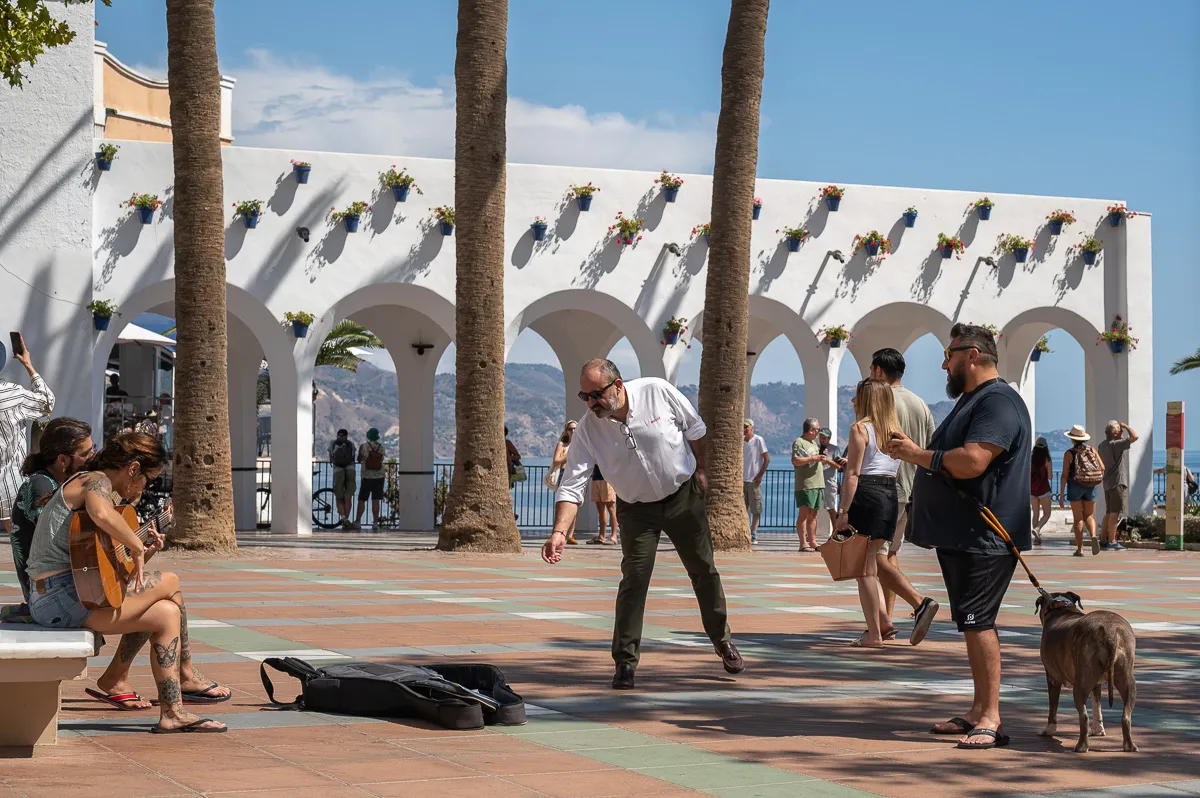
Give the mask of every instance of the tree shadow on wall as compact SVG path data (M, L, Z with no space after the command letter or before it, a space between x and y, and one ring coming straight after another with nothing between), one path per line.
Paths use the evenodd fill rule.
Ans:
M626 247L635 248L640 242L629 245L621 245L616 235L608 231L604 236L595 246L582 265L581 273L572 281L572 285L587 289L594 289L601 278L615 269L619 262L622 252Z
M130 255L136 247L141 236L143 228L147 227L137 217L137 212L131 209L126 214L110 226L102 228L98 236L97 259L103 256L103 263L99 277L95 285L95 290L100 291L110 282L121 259Z
M225 234L224 257L227 262L233 260L241 250L248 232L248 231L241 219L235 216L225 230Z
M935 287L942 275L942 268L946 261L942 256L940 248L935 247L922 263L920 270L910 289L910 294L918 303L927 304L931 298Z
M773 251L765 250L760 250L757 257L758 265L761 270L758 282L757 293L764 293L768 290L775 280L782 276L788 262L789 252L787 248L786 239L780 239Z
M307 256L305 266L305 273L311 283L315 282L325 267L334 263L339 259L345 247L348 236L353 234L347 232L343 221L330 222L330 226L325 235Z
M871 257L867 255L865 247L861 247L842 268L838 287L835 292L838 297L852 300L856 299L858 292L867 279L877 271L883 260L880 256Z
M427 218L418 226L419 237L402 260L396 264L396 268L388 276L400 282L410 282L419 276L426 274L446 243L447 237L441 233L439 224L432 218Z
M1053 283L1057 305L1065 299L1068 292L1076 289L1081 285L1083 277L1088 268L1098 268L1101 264L1101 257L1097 258L1096 267L1089 267L1084 263L1082 251L1078 248L1073 248L1060 274L1054 279Z
M295 179L293 170L288 170L276 178L274 193L267 203L267 208L279 216L284 216L290 209L294 201L299 185Z
M561 198L556 209L556 219L548 228L543 239L539 241L534 240L532 226L523 233L515 245L509 262L518 269L522 269L529 263L533 256L548 252L553 253L557 252L563 240L558 234L565 221L569 226L568 236L573 233L579 212L572 198ZM568 208L575 208L573 216Z
M371 195L370 230L370 236L372 240L386 231L393 221L403 223L408 218L403 212L405 204L397 201L391 188L377 186Z
M276 236L272 239L271 250L261 259L259 267L249 278L245 286L246 290L267 300L278 290L284 281L280 274L289 271L302 260L301 253L309 248L309 240L300 238L296 231L302 226L310 230L310 236L329 222L321 218L329 209L338 190L336 185L330 184L317 191L308 195L305 206L293 214L289 221L287 234Z
M656 184L641 197L634 213L634 218L642 218L646 220L645 229L650 232L657 229L664 215L666 202L665 195Z

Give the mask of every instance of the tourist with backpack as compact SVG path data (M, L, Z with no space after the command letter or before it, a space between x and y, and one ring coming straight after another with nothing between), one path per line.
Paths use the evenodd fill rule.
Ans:
M385 473L385 451L380 439L378 428L371 427L366 433L367 441L360 445L357 455L357 462L362 464L362 476L361 487L358 494L357 512L354 527L360 528L364 514L367 499L371 498L372 516L372 524L377 525L379 521L382 497L384 493Z
M356 485L356 473L355 469L356 449L355 444L350 440L346 429L338 429L336 439L330 443L328 453L329 459L333 467L333 486L339 522L344 529L351 529L355 526L350 519L351 507Z
M1091 438L1081 425L1075 425L1064 435L1073 442L1073 447L1064 454L1060 491L1060 507L1065 507L1069 501L1072 512L1076 550L1073 556L1082 557L1083 531L1086 525L1089 537L1093 556L1100 553L1100 542L1096 532L1095 507L1098 486L1104 481L1104 467L1098 451L1086 443Z

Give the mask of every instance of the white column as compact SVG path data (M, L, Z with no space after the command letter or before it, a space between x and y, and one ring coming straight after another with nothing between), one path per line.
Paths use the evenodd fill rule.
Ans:
M1120 265L1126 305L1124 316L1134 328L1134 334L1140 339L1137 350L1118 356L1119 387L1116 392L1120 415L1142 436L1130 450L1130 512L1147 512L1153 508L1153 453L1155 449L1154 420L1156 411L1153 384L1153 354L1151 217L1146 214L1139 214L1124 222L1125 244Z
M403 349L404 341L389 346L397 371L400 386L399 397L399 450L396 454L399 528L405 530L429 531L435 527L434 501L434 382L437 365L449 342L445 340L420 356L409 342L407 352Z
M229 316L228 387L235 528L239 530L254 530L257 524L256 478L257 446L257 379L262 359L261 349L249 330L234 317Z

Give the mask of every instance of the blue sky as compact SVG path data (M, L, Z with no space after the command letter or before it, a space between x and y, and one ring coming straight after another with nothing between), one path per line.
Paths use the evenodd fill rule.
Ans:
M1200 346L1192 314L1200 288L1192 230L1200 213L1200 3L1190 0L967 3L952 1L813 3L775 0L769 18L759 175L774 178L1120 199L1154 215L1155 397L1158 435L1167 399L1182 399L1200 413L1200 375L1168 376L1170 363ZM635 3L566 3L548 0L509 0L510 159L708 172L719 96L719 69L729 3L716 0L641 0ZM217 1L217 37L223 72L238 78L233 121L239 144L438 156L450 155L453 135L453 66L457 3L360 0L333 14L326 0ZM117 0L111 8L97 7L97 36L124 62L162 72L165 64L165 14L140 2ZM1045 430L1082 422L1085 408L1081 346L1059 331L1038 373L1038 428ZM911 347L908 384L932 401L942 397L939 346L928 337ZM754 381L801 381L798 358L779 339L761 355ZM526 331L509 360L556 362L545 343ZM682 382L697 380L700 348L696 346L682 372ZM858 377L847 359L842 382ZM613 359L633 360L622 345Z

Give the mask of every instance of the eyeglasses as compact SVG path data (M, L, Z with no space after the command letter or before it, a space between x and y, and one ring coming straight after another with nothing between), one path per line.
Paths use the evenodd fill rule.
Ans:
M944 360L949 360L955 352L972 350L981 351L977 346L971 345L962 345L960 346L948 347L944 349Z
M620 424L621 432L625 435L626 439L627 448L631 450L636 450L637 448L636 442L630 429L626 424Z
M588 402L589 400L596 401L600 400L609 388L611 388L619 378L616 378L601 389L590 391L580 391L578 394L579 399L584 402Z

